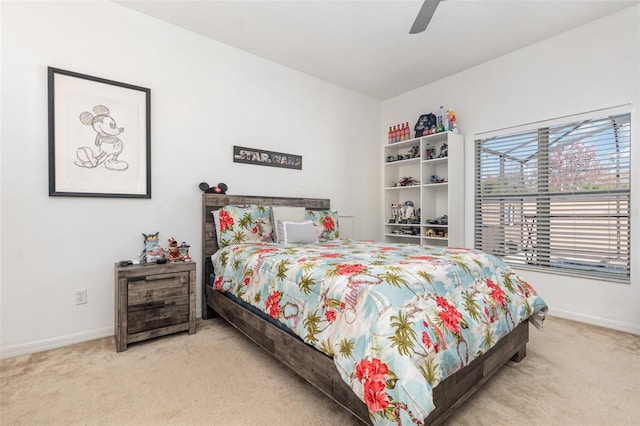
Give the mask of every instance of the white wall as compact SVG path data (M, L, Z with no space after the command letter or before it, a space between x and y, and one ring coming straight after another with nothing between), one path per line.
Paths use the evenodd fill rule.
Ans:
M161 241L171 237L190 242L193 259L200 260L201 219L199 182L225 182L233 194L328 197L338 211L355 215L354 237L373 239L378 235L379 175L374 166L379 160L380 103L373 100L132 11L110 2L1 2L2 31L1 206L0 356L11 356L112 334L114 313L113 262L136 257L142 247L141 233L160 231ZM47 65L54 67L151 88L152 200L48 197ZM303 171L232 163L233 144L303 155ZM74 290L87 288L89 304L74 306Z
M474 134L628 103L632 104L632 230L634 237L632 244L632 277L630 285L523 271L522 276L533 284L549 305L551 314L640 334L640 217L640 166L640 29L640 5L607 17L389 100L382 103L382 134L391 125L409 120L414 123L420 114L438 110L439 104L455 108L460 129L465 137L465 241L467 247L473 247Z

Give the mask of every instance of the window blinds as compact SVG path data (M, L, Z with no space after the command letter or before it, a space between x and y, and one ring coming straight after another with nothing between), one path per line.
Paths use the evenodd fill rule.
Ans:
M476 248L496 254L511 264L552 272L560 272L625 281L630 281L630 113L612 116L587 119L529 130L476 140L475 234L474 239Z

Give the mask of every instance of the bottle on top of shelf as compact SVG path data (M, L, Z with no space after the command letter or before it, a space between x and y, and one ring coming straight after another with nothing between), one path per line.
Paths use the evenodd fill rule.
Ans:
M404 123L395 125L389 127L388 138L388 144L405 141L411 139L411 129L409 126L409 121Z
M444 122L445 111L444 110L444 106L440 106L439 109L439 114L437 117L437 125L436 132L439 133L445 131Z

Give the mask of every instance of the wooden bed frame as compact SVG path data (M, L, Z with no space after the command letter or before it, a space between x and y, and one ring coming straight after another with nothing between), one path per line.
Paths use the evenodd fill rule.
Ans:
M300 376L351 413L365 424L370 424L367 407L341 378L332 358L319 351L266 320L256 315L225 295L208 286L210 272L214 272L210 256L218 250L216 233L212 212L226 205L238 205L253 204L303 207L316 210L329 209L331 200L321 199L210 194L204 193L202 197L202 230L203 234L202 247L202 319L208 319L219 315L279 361L290 368ZM509 360L518 362L525 358L529 332L526 320L487 352L453 375L444 380L433 389L433 400L436 407L424 421L429 425L441 424L458 407Z

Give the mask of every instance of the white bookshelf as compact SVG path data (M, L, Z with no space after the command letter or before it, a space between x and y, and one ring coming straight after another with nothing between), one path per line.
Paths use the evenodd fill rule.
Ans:
M386 242L402 242L423 244L457 246L462 247L464 243L464 139L461 135L450 132L444 132L386 145L383 150L383 197L384 237ZM403 205L406 201L413 201L414 209L420 209L420 223L390 223L392 216L391 204ZM409 176L417 181L416 185L398 186L398 182ZM446 224L426 223L445 215L449 218ZM419 157L411 157L410 151L414 147L418 147ZM446 157L443 147L446 143ZM434 153L428 157L428 151Z

